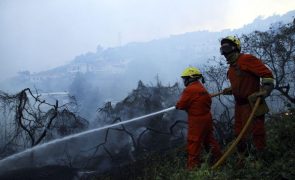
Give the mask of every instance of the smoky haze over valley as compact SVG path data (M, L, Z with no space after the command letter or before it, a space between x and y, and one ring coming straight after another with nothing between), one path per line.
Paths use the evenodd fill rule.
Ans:
M214 56L220 58L219 51L219 39L224 36L232 34L239 35L257 30L267 30L271 24L281 21L286 23L292 21L295 11L291 11L281 16L277 15L266 18L258 17L250 24L244 25L242 28L233 30L224 30L219 32L199 31L177 35L173 35L169 37L147 42L138 42L131 43L121 46L110 48L106 48L102 46L97 41L97 48L93 51L86 52L77 56L64 65L44 71L30 71L27 69L22 69L27 66L26 62L22 62L23 68L19 68L19 72L18 76L31 79L28 82L37 83L44 79L53 77L56 78L63 76L67 73L72 75L78 72L82 73L91 72L100 73L100 76L118 75L120 78L136 80L131 83L129 87L136 85L136 81L142 80L150 82L154 80L157 74L164 82L173 83L177 81L180 71L188 65L198 65L206 63L206 61ZM17 90L23 86L13 88L13 82L9 80L0 86L6 91ZM48 88L42 89L50 91L56 91L58 90L65 91L68 89L63 87L58 88L53 85ZM1 76L3 82L5 76ZM14 65L19 67L19 64Z
M175 0L152 0L146 1L122 0L80 0L74 1L70 0L54 1L47 0L43 1L33 0L24 1L16 0L4 0L0 2L0 25L1 29L0 38L0 57L1 61L0 72L0 81L14 76L20 71L24 71L28 70L32 73L36 73L57 67L67 64L73 60L75 56L89 52L96 53L96 47L99 45L106 49L125 45L131 42L148 42L152 40L162 40L174 35L176 36L191 32L203 31L218 32L227 29L236 29L240 28L255 21L259 23L259 18L264 19L270 16L276 15L276 18L286 13L295 9L295 2L292 0L285 0L281 1L275 0L250 0L246 3L242 0L230 0L222 1L212 0L208 1L192 0L183 1ZM262 21L258 26L265 26Z
M222 58L219 53L219 42L220 38L228 35L238 35L249 33L255 30L260 30L265 31L273 24L280 22L287 23L292 21L295 15L295 11L291 11L281 16L277 15L266 18L258 17L250 24L243 26L243 28L232 30L224 30L219 32L199 31L181 34L147 42L136 42L112 48L105 48L98 45L95 51L91 51L78 55L67 64L46 71L36 72L31 72L27 70L20 71L17 76L5 80L0 83L0 88L4 91L14 93L28 87L45 93L52 92L65 92L76 97L80 106L81 115L86 118L93 118L95 110L106 102L118 102L128 95L132 89L136 88L138 80L142 80L145 84L155 84L157 79L163 84L170 85L180 81L179 75L183 69L190 65L201 67L206 64L208 60L214 58L218 59Z

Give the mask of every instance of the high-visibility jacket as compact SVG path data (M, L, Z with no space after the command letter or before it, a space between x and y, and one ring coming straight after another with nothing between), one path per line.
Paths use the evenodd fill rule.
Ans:
M236 104L235 105L235 118L234 127L235 135L237 136L239 135L247 120L251 113L252 109L247 99L249 95L260 90L260 78L273 78L272 72L265 66L261 60L252 55L248 54L240 54L235 64L231 65L228 70L227 75L230 81L232 89ZM257 150L261 150L265 148L265 140L266 142L264 123L264 116L262 115L254 119L249 132L252 132L254 144ZM247 135L245 135L240 142L237 149L241 152L245 152L246 146L245 139Z
M188 158L187 165L188 169L192 169L197 165L199 165L200 154L202 145L205 145L205 147L210 147L216 161L221 155L220 147L213 134L213 127L212 116L210 111L211 107L211 97L203 85L198 81L189 84L184 90L179 100L176 105L176 108L179 109L186 110L188 114L188 129L187 142Z
M228 70L227 75L230 81L232 89L232 92L235 98L237 104L243 104L248 103L248 96L255 92L259 91L260 85L260 78L273 78L272 72L267 68L261 60L252 55L248 54L240 54L236 63L230 66Z
M189 84L184 90L179 100L176 105L176 109L186 110L188 114L188 139L198 139L200 135L199 136L199 132L204 130L199 130L198 122L203 121L212 121L212 118L210 110L211 108L211 98L209 94L202 84L198 81Z
M189 84L184 90L181 97L177 103L176 107L179 109L185 110L187 111L189 116L191 115L194 116L200 116L210 114L211 104L211 97L210 95L204 87L199 81L197 81Z

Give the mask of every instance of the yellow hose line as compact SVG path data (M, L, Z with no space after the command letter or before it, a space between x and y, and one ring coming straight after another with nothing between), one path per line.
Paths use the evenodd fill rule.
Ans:
M228 157L230 155L233 153L234 149L239 142L243 136L248 130L249 128L255 113L260 103L261 99L259 96L256 101L253 109L247 121L242 130L238 136L223 155L212 167L213 170L217 169Z

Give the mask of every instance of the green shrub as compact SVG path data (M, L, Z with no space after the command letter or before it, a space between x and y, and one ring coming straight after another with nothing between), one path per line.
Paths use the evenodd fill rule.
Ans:
M212 170L209 162L210 154L204 152L201 158L203 162L200 167L196 168L195 170L189 171L186 168L186 155L185 148L179 147L163 152L147 152L140 160L128 165L121 169L125 172L120 174L120 179L161 180L199 180L207 180L250 179L295 179L295 121L294 112L289 115L282 114L270 117L268 121L266 121L267 143L267 147L264 153L257 155L250 146L247 156L244 157L243 165L241 166L237 165L238 157L237 153L232 154L218 170ZM119 176L109 175L110 179L116 178Z
M237 164L237 154L231 155L224 165L215 171L212 171L206 160L200 167L195 170L191 171L186 170L185 167L186 157L182 155L182 156L172 153L174 155L159 156L157 160L152 162L153 166L146 167L145 176L138 179L171 179L175 180L190 179L225 179L223 180L232 179L295 179L295 123L294 112L288 115L282 114L270 117L269 121L266 121L267 141L267 147L264 153L258 156L250 150L248 155L244 159L244 164L241 168ZM208 154L205 154L203 158L208 159Z

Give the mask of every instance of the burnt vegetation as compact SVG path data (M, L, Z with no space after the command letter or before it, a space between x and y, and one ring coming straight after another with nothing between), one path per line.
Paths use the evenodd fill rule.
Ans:
M104 130L98 138L92 142L91 146L86 149L80 148L80 152L87 152L87 158L77 160L69 155L66 163L70 173L69 177L77 177L81 179L294 179L295 175L294 169L295 149L294 136L295 129L294 122L294 106L295 34L295 25L293 22L288 24L275 24L268 31L262 32L257 31L242 36L244 47L243 51L254 54L270 67L275 77L275 89L267 102L277 108L267 115L266 129L268 137L267 144L267 151L258 159L251 145L249 143L245 165L243 169L236 167L236 154L230 157L226 164L220 169L213 172L206 161L198 170L190 172L185 170L185 161L186 155L185 146L187 125L185 112L173 111L128 124L124 124ZM1 134L0 154L1 158L48 141L54 139L86 130L89 125L88 121L77 115L74 99L69 97L69 101L62 104L57 100L50 103L43 99L38 92L32 93L31 89L25 89L18 93L11 95L0 91L0 101L2 114L1 118L2 126ZM115 105L109 102L98 108L94 125L100 127L120 122L174 106L183 88L178 84L163 86L158 78L155 85L147 85L140 81L137 87L123 100ZM233 138L233 113L234 103L231 97L220 96L213 99L212 112L214 119L215 134L221 145L225 148ZM226 76L227 65L220 59L214 57L210 60L210 65L204 66L206 81L206 86L210 92L218 92L229 86ZM49 171L51 166L30 169L31 175L34 176L34 172ZM1 177L12 177L19 172L9 172ZM79 171L91 170L91 172L77 173L76 164L80 164ZM205 151L204 156L209 161L209 154Z
M76 115L70 110L75 105L74 98L73 100L61 105L57 99L53 104L48 102L42 98L41 94L32 92L31 89L27 88L13 95L10 95L4 92L0 92L1 114L2 123L1 136L0 156L4 157L20 151L29 148L56 138L64 136L87 129L88 125L88 121Z
M184 113L175 111L172 111L128 124L123 124L106 130L103 141L92 147L93 153L87 165L87 168L91 168L100 163L103 155L107 155L109 166L113 167L103 173L103 175L111 173L111 176L119 177L123 173L128 176L132 176L140 174L140 172L134 170L132 167L145 159L148 154L153 153L162 153L171 149L183 147L186 133L186 117ZM106 103L104 107L98 109L97 121L102 126L119 122L160 110L173 106L178 97L180 92L180 88L178 84L165 87L158 82L156 86L147 86L142 83L144 82L139 81L138 86L132 93L122 101L118 103L113 107L111 103ZM103 151L105 153L99 153L99 151ZM100 177L102 175L98 172L97 172Z

